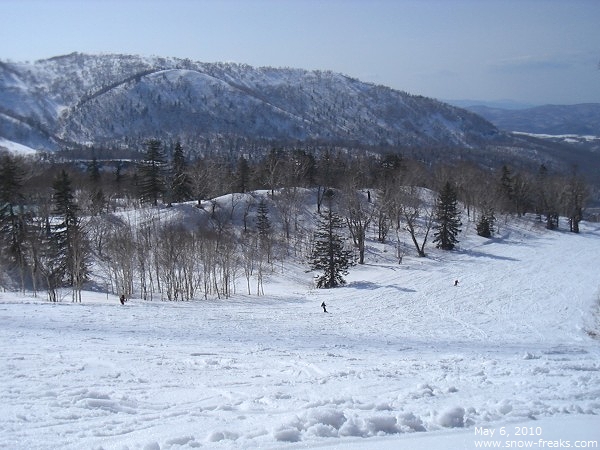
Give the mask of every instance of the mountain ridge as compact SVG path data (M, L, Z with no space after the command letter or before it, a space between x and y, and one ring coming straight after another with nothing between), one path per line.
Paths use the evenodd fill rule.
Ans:
M114 152L142 150L147 139L160 139L168 147L179 141L191 156L213 155L231 158L244 154L264 155L274 147L305 147L400 153L428 164L443 160L447 162L466 160L489 167L505 164L536 170L542 163L552 170L565 171L575 165L588 172L591 180L600 186L600 177L593 168L600 166L600 152L586 143L574 147L561 142L549 142L504 131L480 115L438 100L362 81L337 72L290 68L254 67L246 64L197 62L187 59L115 54L94 55L72 53L30 63L0 61L0 141L43 151L108 149Z
M151 134L148 124L138 119L149 119L149 124L167 129L163 134L183 134L183 139L193 140L193 136L218 133L277 140L340 142L352 142L364 145L472 147L482 141L489 141L502 135L493 125L474 114L432 99L357 80L335 72L265 67L256 68L243 64L193 62L185 59L152 57L148 58L131 55L87 55L75 53L30 63L0 63L0 113L52 136L56 142L78 143L120 141ZM119 126L114 120L135 119L126 126ZM170 123L175 115L179 124Z

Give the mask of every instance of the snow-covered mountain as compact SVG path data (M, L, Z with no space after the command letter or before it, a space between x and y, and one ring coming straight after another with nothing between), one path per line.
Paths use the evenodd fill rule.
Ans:
M477 114L436 100L360 81L338 73L285 68L255 67L229 63L203 63L184 59L122 55L90 55L74 53L31 63L0 62L0 148L53 151L58 149L87 147L140 150L148 138L159 138L169 145L179 140L188 152L195 154L266 152L276 146L337 146L392 150L425 162L468 160L494 167L504 163L536 170L541 163L556 171L565 171L576 165L582 169L593 183L600 185L600 176L595 168L600 167L600 153L593 148L569 145L503 131Z
M471 112L431 99L359 81L337 73L293 69L255 68L247 65L197 62L183 59L118 55L87 55L76 53L31 63L0 62L0 136L18 143L48 150L56 149L59 143L95 144L138 143L151 136L167 140L178 139L189 144L218 135L236 136L250 139L284 142L311 142L412 147L472 147L493 142L502 136L495 126Z

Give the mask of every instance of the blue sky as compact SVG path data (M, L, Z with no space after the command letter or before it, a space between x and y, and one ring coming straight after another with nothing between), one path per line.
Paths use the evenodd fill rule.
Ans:
M0 60L31 61L78 51L89 53L127 53L188 58L204 62L229 61L264 66L330 70L416 94L442 99L513 100L528 104L600 102L600 0L254 0L0 0Z

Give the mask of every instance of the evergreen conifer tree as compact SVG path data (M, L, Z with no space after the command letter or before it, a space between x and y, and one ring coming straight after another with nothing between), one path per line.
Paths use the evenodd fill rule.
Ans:
M564 208L569 222L570 232L579 233L579 224L583 217L583 209L587 198L589 194L586 184L581 176L577 174L575 166L566 184L565 189Z
M95 185L99 184L101 180L100 167L96 157L94 156L91 162L88 166L88 170L92 183Z
M22 190L24 172L12 156L5 154L0 159L0 258L11 266L16 265L19 269L21 276L21 284L23 289L25 266L25 245L27 217L24 211Z
M116 189L116 191L120 196L122 193L122 185L125 177L124 176L123 171L124 167L122 161L117 161L114 174L114 181Z
M310 263L311 269L324 271L322 275L317 278L317 288L332 288L346 283L342 275L347 275L349 267L353 265L350 251L344 249L344 243L337 230L344 227L342 219L330 210L319 216L319 223L318 228L315 232L315 242Z
M171 193L170 197L173 202L181 202L190 200L192 197L192 183L190 178L187 173L187 168L185 158L181 144L177 142L174 149L171 168Z
M490 238L494 232L495 222L496 219L494 213L493 209L489 207L485 207L482 212L480 216L479 220L476 226L477 234L482 237Z
M160 197L165 194L166 190L165 177L164 171L165 171L166 158L161 148L161 141L153 139L147 142L147 147L143 162L140 165L138 170L139 174L138 184L140 199L144 202L148 202L156 206Z
M436 247L445 250L452 250L458 242L457 236L460 231L461 223L457 206L457 196L456 191L450 182L446 182L436 201L436 223L433 243L436 243Z
M271 226L270 221L268 216L269 210L264 198L260 200L257 210L257 228L259 235L262 238L268 236Z
M101 179L100 166L95 156L92 161L88 166L88 171L90 176L91 186L89 199L91 212L94 215L100 214L105 208L107 204L107 201L101 186Z
M514 203L514 189L513 184L514 184L510 170L505 164L502 168L501 178L500 179L500 191L502 206L506 212L512 212Z
M239 158L238 163L236 178L237 178L237 185L235 188L236 192L244 193L248 190L250 174L250 168L247 160L243 156Z
M81 301L80 293L82 286L88 275L88 269L89 247L78 214L78 207L75 202L70 177L63 169L53 184L53 199L56 216L60 217L60 221L54 225L50 238L50 250L56 253L55 257L60 261L60 273L65 275L67 284L73 287L73 301Z
M257 210L257 228L260 248L263 253L267 255L267 259L270 263L271 255L271 224L268 216L269 212L267 204L264 198L259 202Z

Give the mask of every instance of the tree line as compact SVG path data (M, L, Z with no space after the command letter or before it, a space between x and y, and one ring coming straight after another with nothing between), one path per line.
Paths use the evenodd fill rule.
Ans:
M148 140L143 155L137 160L111 159L61 160L36 156L17 156L7 153L0 154L0 284L13 289L43 291L55 302L62 288L69 287L73 301L80 301L82 287L103 278L110 292L151 299L187 300L204 296L228 297L235 292L236 280L244 276L248 293L262 294L266 273L293 257L324 273L317 281L318 286L331 287L341 283L351 263L363 264L369 233L380 242L399 242L407 236L418 256L425 256L428 242L449 251L459 242L461 212L476 224L478 235L492 237L499 217L532 213L549 229L557 229L559 216L567 217L570 231L578 232L589 190L584 180L574 169L568 174L551 173L544 165L534 172L503 166L492 170L469 162L429 165L394 153L350 152L343 148L275 148L260 157L240 153L234 156L190 158L178 142L170 149L158 140ZM170 205L182 203L203 209L205 220L191 225L167 219L165 212ZM302 210L309 196L318 221L302 220ZM230 195L227 202L215 200L226 193ZM233 216L239 217L240 226L233 226Z

